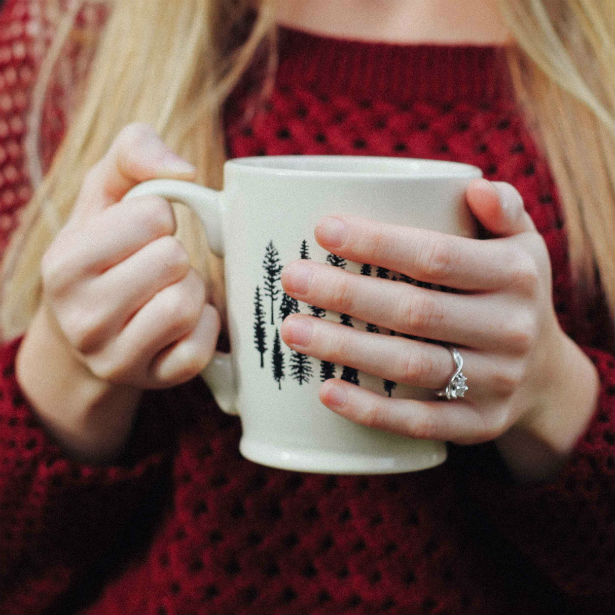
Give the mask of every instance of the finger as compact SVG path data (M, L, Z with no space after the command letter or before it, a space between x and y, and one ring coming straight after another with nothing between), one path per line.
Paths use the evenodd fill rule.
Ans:
M175 284L187 275L190 270L190 263L188 255L178 240L170 236L165 236L150 243L129 258L97 277L85 283L81 291L80 303L89 305L87 320L89 324L87 332L83 326L78 349L83 352L93 352L113 336L117 335L136 312L165 287Z
M515 273L509 265L514 260L515 246L503 240L486 241L445 234L430 230L387 224L354 216L342 215L323 218L315 228L315 238L324 248L351 261L379 266L420 281L470 291L488 291L506 286L514 277Z
M455 365L449 349L440 345L396 336L367 332L305 315L291 315L284 320L280 332L285 343L298 352L329 362L354 368L362 372L401 384L439 390L446 386L455 370ZM463 350L464 374L472 385L472 393L487 390L493 381L492 361L481 353Z
M195 167L178 156L167 147L152 128L146 124L134 123L125 127L118 135L103 158L87 173L75 207L75 217L99 210L121 200L125 193L136 184L149 179L164 177L190 180L194 178Z
M359 275L308 260L298 260L283 268L281 279L285 292L300 301L343 314L401 333L484 350L506 349L512 352L521 351L533 328L530 314L520 308L516 311L507 306L508 296L500 294L469 295L436 291L401 282Z
M193 330L186 336L162 351L155 358L150 368L150 374L152 386L165 387L177 385L190 379L202 371L211 359L214 353L220 329L220 317L218 312L213 306L206 304L203 309L201 317Z
M468 204L472 212L483 226L494 235L503 236L509 236L528 231L534 231L535 227L530 217L525 210L522 197L512 185L504 182L493 182L480 178L472 181L468 187L466 194Z
M155 356L164 349L186 336L196 327L205 305L205 290L204 283L195 271L191 270L185 277L178 282L163 289L141 308L125 326L118 336L101 352L91 360L92 370L98 376L109 381L126 383L128 379L132 379L131 384L136 385L135 379L144 378Z
M166 200L156 196L131 198L129 202L114 205L97 215L87 219L77 226L72 224L62 230L44 257L43 266L46 276L53 276L56 285L60 288L65 285L70 285L80 277L98 275L136 252L148 243L175 232L176 224L172 208Z
M321 402L331 410L355 422L369 427L392 432L412 438L445 441L449 441L459 444L474 444L492 439L497 432L497 427L490 425L483 415L470 404L461 400L429 402L385 397L338 379L331 379L322 384L319 395Z

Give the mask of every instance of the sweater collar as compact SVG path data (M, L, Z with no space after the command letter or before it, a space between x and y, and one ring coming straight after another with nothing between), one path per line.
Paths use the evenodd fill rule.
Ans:
M511 93L504 47L492 46L387 43L345 39L310 33L286 27L279 27L280 61L277 78L280 85L295 86L302 83L323 97L344 94L373 101L375 94L380 100L398 103L419 100L441 102L466 100L486 104Z

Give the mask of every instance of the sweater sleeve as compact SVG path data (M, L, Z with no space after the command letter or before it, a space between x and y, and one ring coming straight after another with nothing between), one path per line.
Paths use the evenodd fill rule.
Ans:
M138 515L142 515L146 503L158 497L156 490L168 466L171 435L167 425L162 426L164 409L153 401L159 397L145 396L140 415L147 414L147 421L137 421L129 451L116 465L103 467L80 464L66 457L41 426L20 391L14 375L14 361L19 342L15 341L0 348L0 612L25 614L46 611L94 566L112 558L119 542L126 539L126 530Z
M594 349L584 349L599 370L601 387L597 408L586 431L580 439L566 465L552 482L518 484L507 478L503 463L499 466L495 455L474 459L464 467L472 473L468 483L471 495L475 497L488 522L494 527L528 560L561 591L582 603L613 592L614 535L614 458L615 420L612 409L615 405L615 359L605 351Z

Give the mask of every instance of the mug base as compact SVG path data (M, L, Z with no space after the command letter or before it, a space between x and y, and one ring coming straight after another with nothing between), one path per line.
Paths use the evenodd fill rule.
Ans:
M247 439L243 437L239 445L240 452L245 458L259 464L279 469L302 472L325 474L364 475L377 474L390 474L412 472L432 468L444 462L447 457L446 443L426 441L414 441L417 445L417 451L409 451L407 455L388 456L384 454L354 454L349 452L327 451L315 449L298 450Z

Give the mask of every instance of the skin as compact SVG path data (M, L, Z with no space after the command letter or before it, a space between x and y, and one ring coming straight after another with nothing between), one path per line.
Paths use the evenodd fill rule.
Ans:
M150 127L133 123L118 135L105 157L88 172L70 219L54 240L42 259L43 302L26 334L17 357L17 379L44 424L70 454L87 461L104 462L118 455L128 436L142 391L173 386L196 376L211 359L221 325L217 311L208 303L205 283L191 266L185 248L173 237L175 221L171 204L157 197L140 197L120 202L125 193L137 183L154 178L194 179L194 168L167 149Z
M348 314L375 324L456 345L463 354L470 389L463 400L423 402L385 398L339 380L324 382L319 396L327 407L357 422L411 436L470 444L495 439L510 469L522 480L549 478L569 454L593 413L598 389L597 373L588 358L560 329L551 302L550 262L543 242L523 208L521 199L512 186L477 180L468 188L467 202L476 217L495 237L487 240L464 239L352 217L332 216L320 221L314 236L324 248L351 260L382 266L416 278L461 289L461 294L448 294L360 276L305 260L286 266L282 279L286 292L300 300ZM173 237L175 223L169 203L155 197L120 200L133 185L155 177L194 179L194 168L169 151L149 127L136 124L122 130L103 159L87 173L72 216L45 254L42 265L43 290L41 306L24 338L17 357L17 377L23 391L47 429L72 456L91 462L111 461L125 446L143 390L174 386L197 375L211 359L220 327L220 316L208 302L206 284L190 266L184 249ZM299 351L393 379L438 390L447 383L454 366L448 349L437 345L366 333L297 314L286 319L281 332L285 343ZM347 2L327 3L334 9L309 12L311 30L337 28L340 35L386 40L394 36L390 23L407 18L411 5L416 19L408 37L412 40L502 42L502 30L486 2L466 2L461 22L453 2L387 2L386 20L369 20L372 3L361 0L348 13ZM314 6L321 0L291 1L281 4L280 21L300 28L307 12L299 7ZM357 21L366 25L356 32Z

